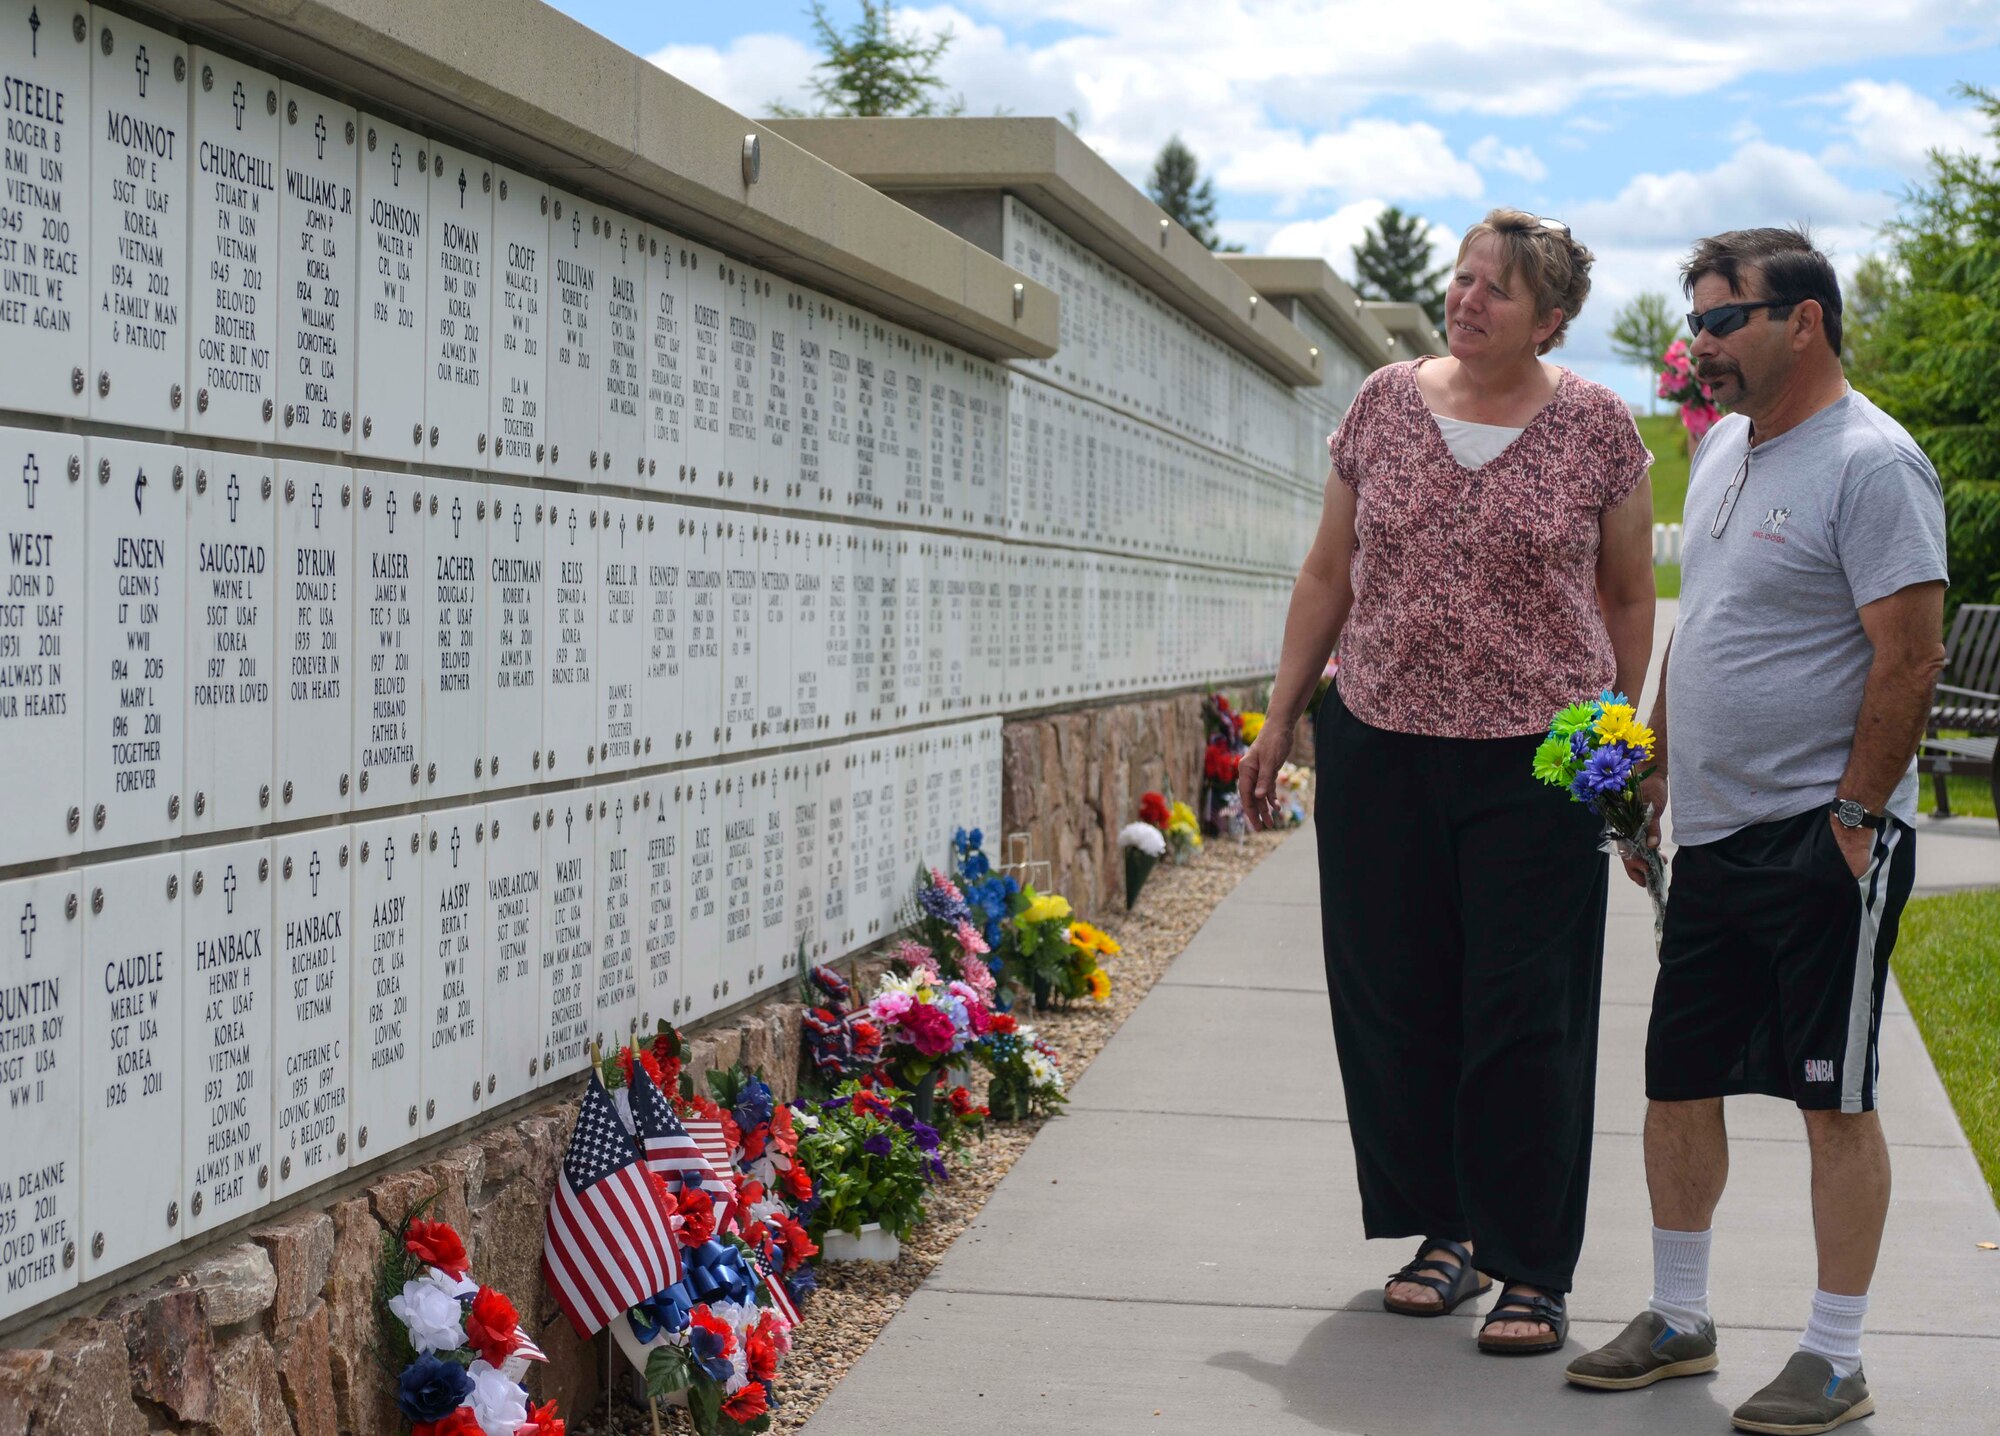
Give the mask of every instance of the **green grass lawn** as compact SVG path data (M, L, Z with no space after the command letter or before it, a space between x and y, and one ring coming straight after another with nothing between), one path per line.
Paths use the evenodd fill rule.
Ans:
M1677 412L1651 416L1639 416L1636 421L1642 439L1655 458L1651 473L1653 503L1655 523L1673 523L1682 521L1689 471L1689 457L1686 450L1685 431Z
M1996 1200L2000 1202L2000 1006L1993 1001L1996 979L2000 979L2000 889L1925 896L1907 904L1892 966L1935 1065Z
M1973 816L1991 819L1996 817L1992 792L1987 780L1982 777L1946 775L1952 816ZM1933 779L1927 775L1919 775L1919 812L1928 814L1935 810Z

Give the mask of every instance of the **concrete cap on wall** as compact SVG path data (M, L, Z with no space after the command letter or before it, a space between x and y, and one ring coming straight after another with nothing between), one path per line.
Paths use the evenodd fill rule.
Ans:
M601 201L991 358L1046 358L1058 348L1058 306L1054 293L777 135L537 0L481 0L463 5L386 0L145 0L148 11L245 52L246 60L294 67L362 108L462 143ZM746 161L746 139L758 136L758 164ZM1017 315L1016 286L1025 286Z
M1418 305L1388 306L1360 299L1352 287L1318 257L1227 255L1218 258L1269 300L1301 305L1322 323L1367 367L1373 368L1421 353L1441 354L1447 351ZM1402 327L1392 331L1380 315L1383 309L1410 310L1421 319L1423 344L1412 349L1421 336L1409 331L1410 316L1398 313L1394 316Z
M1390 358L1397 360L1413 358L1420 354L1443 354L1449 352L1446 342L1434 325L1428 313L1421 305L1411 302L1363 301L1363 310L1374 317L1394 342Z

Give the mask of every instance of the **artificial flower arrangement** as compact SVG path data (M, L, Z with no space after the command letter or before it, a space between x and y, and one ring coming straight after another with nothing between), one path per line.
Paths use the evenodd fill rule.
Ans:
M1118 846L1123 854L1125 873L1125 899L1128 912L1132 909L1147 879L1168 848L1167 839L1161 827L1144 818L1140 821L1125 825L1118 834Z
M956 829L953 840L955 874L972 922L989 948L985 961L988 971L997 981L1005 966L1008 935L1005 923L1021 884L1014 875L995 870L983 850L983 832L979 829Z
M891 969L883 974L868 1010L883 1039L882 1067L897 1087L911 1094L917 1115L929 1120L939 1074L952 1058L961 1055L984 1034L992 1016L993 979L983 962L969 962L968 971L986 979L984 988L965 980L946 978L930 948L906 936L891 952Z
M1652 900L1657 951L1663 932L1666 893L1664 860L1645 840L1652 807L1640 799L1639 786L1654 770L1655 733L1636 719L1635 710L1623 694L1606 690L1595 700L1571 704L1555 716L1549 734L1533 755L1533 773L1540 780L1567 789L1573 800L1587 804L1604 822L1604 850L1645 861L1648 891Z
M1101 1001L1109 996L1110 978L1103 970L1099 958L1116 954L1118 947L1114 940L1077 918L1067 900L1058 894L1042 894L1025 884L1015 901L1015 910L1010 920L1013 979L1033 993L1036 1007L1045 1008L1055 1001L1068 1002L1089 996Z
M981 931L972 921L973 914L954 879L935 867L919 866L914 880L913 897L903 935L903 945L919 945L929 953L933 965L950 980L965 980L977 987L991 987L993 977L984 960L992 949Z
M1188 862L1203 847L1199 822L1192 808L1176 799L1171 805L1164 831L1176 864Z
M846 1080L874 1072L882 1056L883 1036L864 1003L858 1007L849 981L829 967L815 966L809 971L803 985L802 1043L806 1059L801 1072L801 1086L822 1097Z
M565 1425L553 1402L536 1405L520 1382L529 1363L547 1358L521 1328L516 1308L505 1295L470 1278L463 1240L450 1225L421 1219L429 1200L414 1207L392 1234L386 1234L377 1288L383 1295L383 1332L388 1358L399 1368L397 1406L413 1424L413 1436L564 1436Z
M1266 720L1266 714L1259 711L1242 711L1238 731L1244 744L1253 744L1262 733Z
M803 1131L798 1145L797 1158L814 1179L817 1200L808 1216L809 1231L820 1242L830 1230L858 1236L864 1225L875 1224L901 1241L907 1239L925 1215L924 1197L930 1183L948 1180L948 1170L938 1151L944 1139L937 1129L919 1119L899 1089L848 1081L832 1096L798 1118Z
M1301 765L1288 762L1281 767L1276 779L1276 803L1272 827L1288 828L1302 825L1306 818L1306 797L1311 781L1311 771Z
M1207 737L1204 751L1200 819L1204 833L1242 836L1247 830L1236 785L1241 758L1248 745L1242 734L1243 716L1232 709L1225 695L1213 694L1203 702L1203 721Z
M1707 386L1695 375L1688 340L1676 337L1660 357L1660 372L1656 389L1658 396L1678 405L1691 450L1720 417Z
M1001 1120L1022 1120L1034 1116L1050 1116L1065 1106L1064 1082L1057 1054L1030 1026L1018 1023L1011 1015L1000 1014L981 1043L982 1059L989 1069L988 1105L994 1118Z

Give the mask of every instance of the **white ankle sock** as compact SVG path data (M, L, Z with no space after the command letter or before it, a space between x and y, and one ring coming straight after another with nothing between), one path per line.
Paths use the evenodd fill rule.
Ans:
M1800 1349L1821 1355L1831 1364L1837 1376L1844 1378L1852 1375L1861 1368L1860 1342L1869 1299L1867 1295L1843 1295L1815 1289L1810 1318L1800 1342Z
M1654 1260L1654 1292L1649 1307L1664 1318L1677 1331L1696 1334L1710 1318L1708 1306L1708 1271L1712 1231L1687 1232L1652 1228Z

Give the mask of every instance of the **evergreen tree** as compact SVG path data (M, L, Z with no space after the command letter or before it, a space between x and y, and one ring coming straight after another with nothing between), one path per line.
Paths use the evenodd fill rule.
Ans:
M1393 205L1386 207L1364 235L1362 243L1353 247L1357 294L1366 299L1420 303L1434 324L1441 328L1444 322L1443 282L1451 266L1431 267L1434 245L1429 236L1429 223L1422 217Z
M1176 134L1165 143L1157 158L1147 186L1147 194L1164 211L1211 251L1240 252L1243 246L1221 242L1215 227L1217 203L1211 179L1200 176L1197 158L1189 147Z
M1616 312L1609 333L1610 345L1615 355L1645 369L1649 376L1657 376L1662 355L1675 338L1680 323L1671 315L1667 296L1655 291L1643 291ZM1657 383L1649 385L1649 413L1656 410Z
M1985 155L1932 151L1927 182L1909 192L1902 215L1887 228L1887 260L1855 276L1856 324L1844 327L1851 381L1906 426L1934 463L1944 484L1952 578L1949 603L2000 601L2000 164ZM1983 109L1995 140L2000 142L2000 94L1964 85L1959 92Z
M817 106L808 112L774 101L768 108L778 118L829 117L922 117L959 115L965 108L963 95L947 97L936 66L955 38L948 28L927 41L919 30L896 31L893 0L860 0L861 16L845 33L835 26L822 0L813 0L810 9L816 38L825 55L810 83Z

